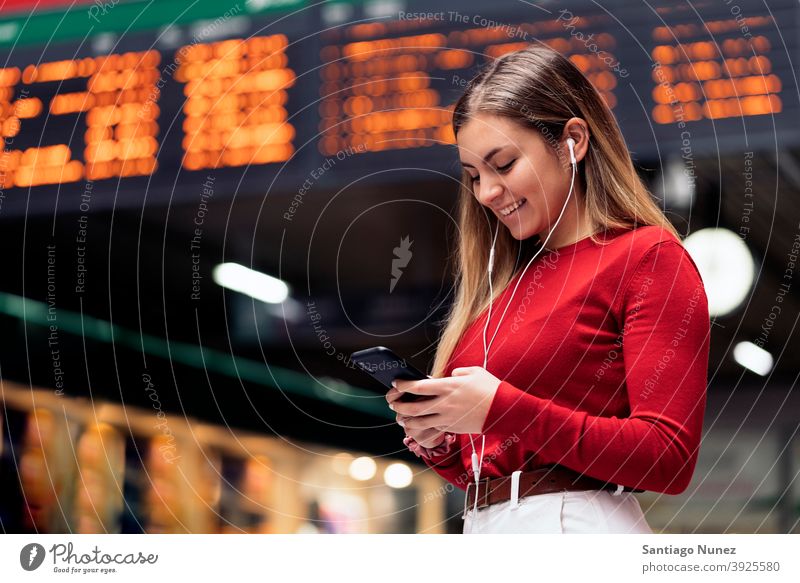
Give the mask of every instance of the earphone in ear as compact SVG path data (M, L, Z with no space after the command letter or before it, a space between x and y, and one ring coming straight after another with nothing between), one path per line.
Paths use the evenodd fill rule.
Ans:
M570 154L570 160L573 165L577 164L576 157L575 158L574 148L576 144L573 138L568 138L567 140L567 144L569 148Z

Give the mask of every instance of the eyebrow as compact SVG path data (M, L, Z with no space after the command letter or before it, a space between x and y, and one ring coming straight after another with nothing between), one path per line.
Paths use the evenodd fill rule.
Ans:
M507 146L500 146L492 149L488 153L483 159L484 162L488 164L489 160L497 153L501 150L506 147ZM473 168L475 167L470 164L462 162L461 162L462 166L467 166Z

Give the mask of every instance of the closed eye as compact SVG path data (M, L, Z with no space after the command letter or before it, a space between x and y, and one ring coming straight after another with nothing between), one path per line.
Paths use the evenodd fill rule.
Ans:
M497 170L500 172L504 173L508 171L513 165L515 161L516 160L512 160L511 162L506 165L502 167L498 167Z
M500 167L497 168L497 171L501 173L505 173L509 171L515 162L517 160L512 160L512 161L507 164L507 165ZM479 175L474 176L476 177L471 177L472 182L474 183L479 182Z

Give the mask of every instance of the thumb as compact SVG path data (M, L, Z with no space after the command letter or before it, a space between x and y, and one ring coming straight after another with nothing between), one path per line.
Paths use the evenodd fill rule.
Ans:
M474 367L458 367L452 370L451 376L462 376L471 374L472 371Z

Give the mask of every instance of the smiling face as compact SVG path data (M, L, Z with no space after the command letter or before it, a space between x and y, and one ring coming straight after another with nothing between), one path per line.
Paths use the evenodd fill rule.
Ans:
M525 128L509 118L483 112L479 112L463 125L457 135L457 144L461 163L472 180L472 188L477 200L495 214L516 240L523 240L538 234L543 241L560 215L569 191L572 172L567 159L564 163L538 130ZM577 175L574 189L562 218L547 244L547 248L555 248L567 242L578 233L581 213L578 207L582 199ZM577 151L582 150L579 137Z

